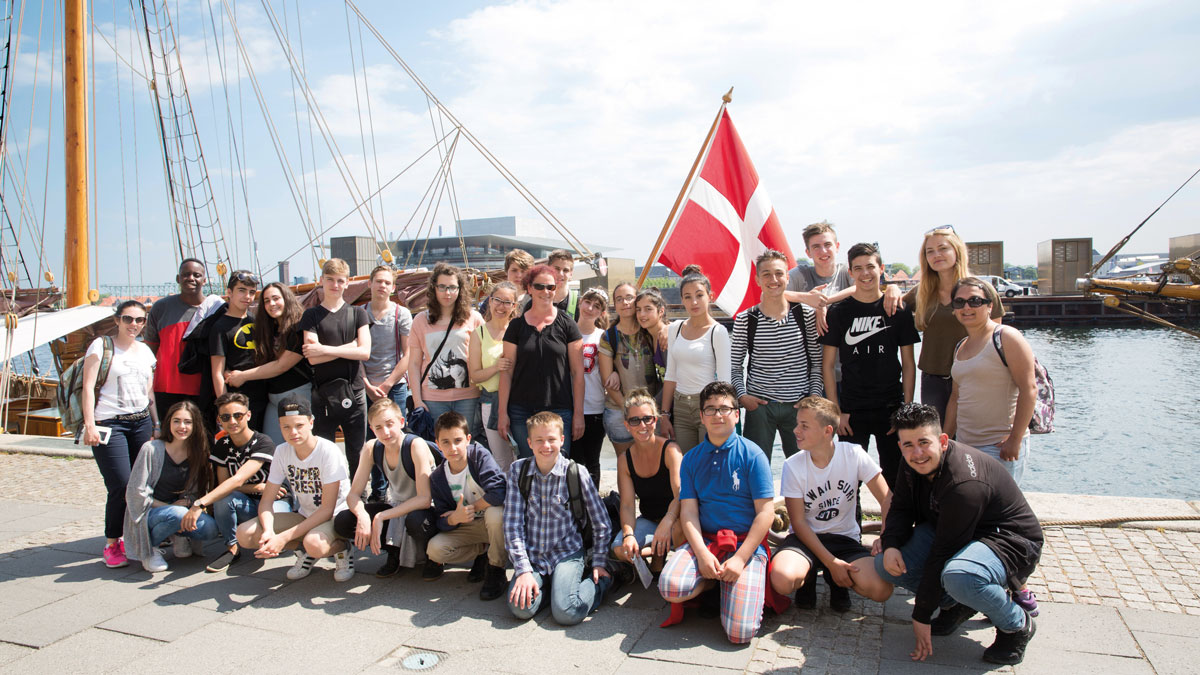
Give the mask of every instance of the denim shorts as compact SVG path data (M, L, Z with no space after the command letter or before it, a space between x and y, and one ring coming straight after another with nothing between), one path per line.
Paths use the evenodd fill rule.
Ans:
M607 408L603 412L604 427L609 439L612 443L631 444L634 440L632 435L625 426L624 421L624 412Z

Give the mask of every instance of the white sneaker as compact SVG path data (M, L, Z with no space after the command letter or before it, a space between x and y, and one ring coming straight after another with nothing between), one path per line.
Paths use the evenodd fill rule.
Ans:
M293 581L303 579L309 575L316 560L316 558L302 551L297 551L295 564L286 572L286 578Z
M172 543L173 554L176 559L189 558L192 554L192 549L190 544L188 538L182 535L174 535Z
M167 571L168 565L161 553L156 549L153 548L148 558L142 561L144 569L148 572L155 573Z
M334 580L337 582L345 582L351 580L355 574L352 554L349 550L340 552L334 555L336 567L334 574Z
M203 557L204 553L204 542L198 539L188 538L190 544L191 554L198 556Z

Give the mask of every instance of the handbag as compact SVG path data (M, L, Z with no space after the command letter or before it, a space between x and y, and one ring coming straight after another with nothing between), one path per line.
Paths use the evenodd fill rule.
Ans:
M315 391L317 407L320 407L327 411L331 411L340 409L349 410L354 404L356 397L351 382L343 378L335 378L318 386Z

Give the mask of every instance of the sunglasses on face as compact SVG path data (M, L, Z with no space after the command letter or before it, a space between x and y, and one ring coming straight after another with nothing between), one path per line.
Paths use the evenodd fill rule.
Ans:
M658 417L647 415L649 416L635 417L629 417L625 420L630 427L635 427L654 424Z
M434 286L438 292L456 294L459 290L459 286L455 285L447 285L439 284Z
M233 413L223 413L218 415L218 419L222 422L229 423L227 422L233 421L240 422L247 413L241 412L235 412Z
M979 296L973 296L969 298L953 298L951 305L953 309L958 310L963 308L968 305L973 308L978 308L984 305L989 305L992 303L989 299Z
M720 407L706 407L701 411L703 415L707 417L720 416L727 416L731 414L735 411L735 408L727 406L722 406Z
M126 325L132 324L141 325L145 324L146 320L147 320L145 316L136 317L129 315L121 315L119 318L121 322Z
M538 283L536 282L531 284L532 288L539 291L555 291L558 285L551 283Z

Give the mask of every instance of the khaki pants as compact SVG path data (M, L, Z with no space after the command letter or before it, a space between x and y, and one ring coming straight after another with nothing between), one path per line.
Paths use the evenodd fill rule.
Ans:
M450 563L454 564L470 562L487 548L489 563L494 566L504 568L508 561L503 529L503 506L490 506L484 513L484 517L457 526L452 530L441 532L430 539L427 548L427 556L435 562L445 564Z

